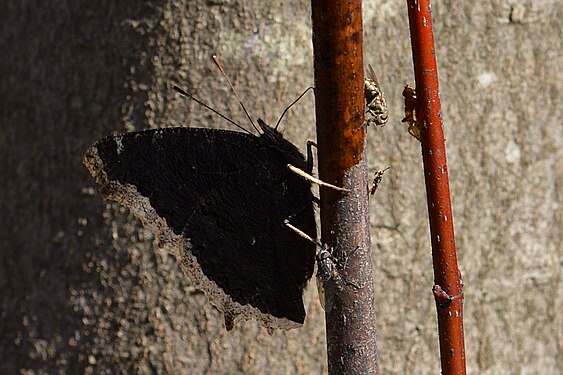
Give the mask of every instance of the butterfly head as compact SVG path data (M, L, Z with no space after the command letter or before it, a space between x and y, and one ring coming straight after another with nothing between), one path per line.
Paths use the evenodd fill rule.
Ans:
M276 141L280 141L284 138L281 132L265 123L261 118L258 118L258 124L263 132L263 135L267 137L269 139L275 142Z

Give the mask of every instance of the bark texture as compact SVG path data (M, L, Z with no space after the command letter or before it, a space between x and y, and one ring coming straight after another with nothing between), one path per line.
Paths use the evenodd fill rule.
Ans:
M0 288L0 373L126 373L293 374L326 373L324 322L314 286L308 289L305 300L308 317L303 328L271 335L251 321L226 334L221 315L202 295L187 284L174 258L157 247L155 239L125 210L103 201L80 159L90 143L112 132L175 125L226 127L230 126L195 104L178 99L169 86L174 81L242 124L245 118L209 58L217 52L253 115L271 123L302 90L313 83L310 13L308 2L208 1L85 2L29 1L2 2L0 81L0 210ZM561 366L561 296L560 251L562 247L563 135L560 112L562 7L558 0L462 2L441 0L432 3L459 262L465 285L465 333L468 372L487 374L512 373L555 373ZM364 5L364 60L373 66L389 103L390 121L384 128L369 128L368 163L375 170L391 165L370 205L381 373L439 373L439 365L429 240L419 143L405 131L401 93L405 83L414 83L405 3L381 1ZM305 151L306 140L315 138L313 98L309 95L293 108L282 125L288 138Z

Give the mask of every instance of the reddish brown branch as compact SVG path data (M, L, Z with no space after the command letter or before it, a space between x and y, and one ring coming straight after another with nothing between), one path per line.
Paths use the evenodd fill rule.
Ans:
M330 0L312 0L312 9L317 135L319 162L319 176L323 181L349 189L349 194L325 188L321 189L321 219L322 241L334 249L334 257L339 261L342 284L325 282L327 342L329 374L377 374L377 356L375 326L375 315L368 213L368 196L366 190L368 183L365 155L364 94L361 1L345 2Z
M445 142L443 132L438 80L432 23L429 0L407 0L416 83L417 103L417 126L421 131L422 150L426 185L435 280L433 291L437 309L442 370L445 375L466 373L463 325L463 296L461 276L458 269L446 158Z

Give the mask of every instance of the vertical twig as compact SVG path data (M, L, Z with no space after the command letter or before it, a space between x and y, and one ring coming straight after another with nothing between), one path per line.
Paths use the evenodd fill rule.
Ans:
M365 156L364 89L362 43L362 24L361 1L312 0L312 9L317 133L320 179L349 189L351 193L343 193L325 188L321 188L321 223L322 241L334 248L334 256L344 268L339 270L344 281L341 286L327 282L325 286L327 343L329 374L374 374L378 372L375 326L375 314L369 229L367 186L368 182Z
M457 261L447 167L445 144L443 132L435 49L429 0L407 0L416 83L417 101L417 126L421 131L422 149L431 237L435 283L433 290L437 311L441 356L442 374L466 374L463 326L463 296L461 276L458 268Z

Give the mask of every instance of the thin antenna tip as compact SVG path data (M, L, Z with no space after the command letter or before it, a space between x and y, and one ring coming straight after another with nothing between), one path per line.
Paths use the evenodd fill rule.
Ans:
M187 96L185 91L178 86L177 85L173 85L173 89L179 93L183 95Z

